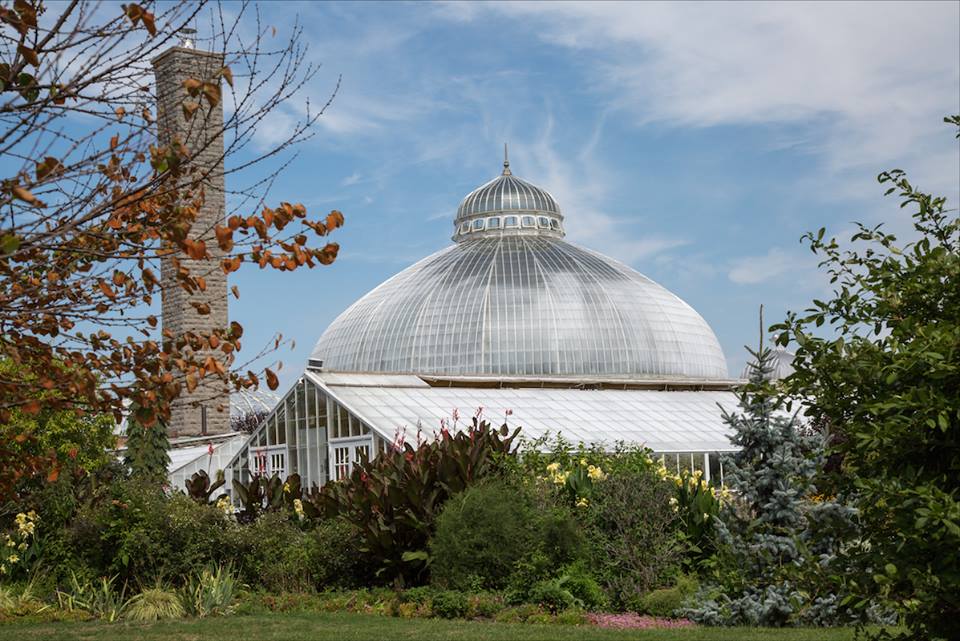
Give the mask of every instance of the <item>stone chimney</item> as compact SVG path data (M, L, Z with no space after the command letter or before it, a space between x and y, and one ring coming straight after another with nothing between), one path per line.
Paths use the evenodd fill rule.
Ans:
M161 265L162 297L162 327L178 335L188 332L204 332L228 326L227 278L220 268L219 257L223 255L217 244L214 232L215 225L224 223L225 213L223 157L224 146L222 134L223 122L222 101L211 109L206 100L189 98L182 82L188 78L220 83L223 55L194 49L188 39L184 45L170 48L152 61L156 78L158 138L162 144L178 138L193 153L192 161L204 170L211 170L204 186L205 203L200 211L190 234L191 238L202 238L215 261L194 261L183 255L178 256L180 263L194 275L204 276L207 290L191 294L182 289L176 280L171 261L163 260ZM192 393L184 387L180 397L173 405L168 431L171 437L224 433L230 430L229 409L229 394L220 381L208 376ZM181 105L187 99L200 102L201 106L188 122ZM202 302L209 305L210 315L199 315L191 302ZM215 351L214 356L223 359L223 353Z

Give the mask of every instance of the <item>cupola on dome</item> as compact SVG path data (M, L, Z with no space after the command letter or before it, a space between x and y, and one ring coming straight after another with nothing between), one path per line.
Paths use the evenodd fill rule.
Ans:
M700 315L677 296L623 263L565 241L560 206L547 191L513 175L506 157L502 174L465 196L457 212L453 245L427 257L381 284L342 313L321 336L310 357L328 371L406 373L441 376L541 377L589 377L609 379L724 380L728 377L724 355L712 330Z

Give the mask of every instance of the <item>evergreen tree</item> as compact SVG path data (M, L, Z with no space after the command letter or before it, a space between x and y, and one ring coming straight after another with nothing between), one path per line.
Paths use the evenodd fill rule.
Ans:
M724 420L732 430L731 442L741 450L724 460L725 481L732 491L733 499L725 503L715 524L719 544L717 583L701 594L701 605L685 611L685 615L707 624L779 626L801 624L832 624L842 618L839 597L830 590L830 572L840 546L840 533L849 534L853 527L854 510L818 496L814 481L824 461L822 436L799 425L795 415L790 415L770 381L772 372L771 351L761 348L754 356L749 383L739 393L739 411L732 413L723 412Z
M167 473L170 460L168 453L169 443L165 425L159 421L148 427L143 426L136 418L136 410L130 412L127 423L127 448L124 463L130 470L132 477L152 485L161 486L167 482Z

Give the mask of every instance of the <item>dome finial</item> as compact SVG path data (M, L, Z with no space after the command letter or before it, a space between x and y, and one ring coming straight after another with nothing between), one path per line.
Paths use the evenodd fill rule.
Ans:
M511 175L512 173L509 167L508 151L508 147L506 141L504 144L504 152L503 175Z

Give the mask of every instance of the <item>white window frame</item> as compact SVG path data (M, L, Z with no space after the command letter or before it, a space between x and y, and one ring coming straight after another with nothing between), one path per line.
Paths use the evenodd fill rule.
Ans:
M365 449L369 461L375 454L373 447L373 434L365 436L330 440L328 444L329 452L329 478L333 481L347 478L351 475L355 465L359 460L360 452Z

